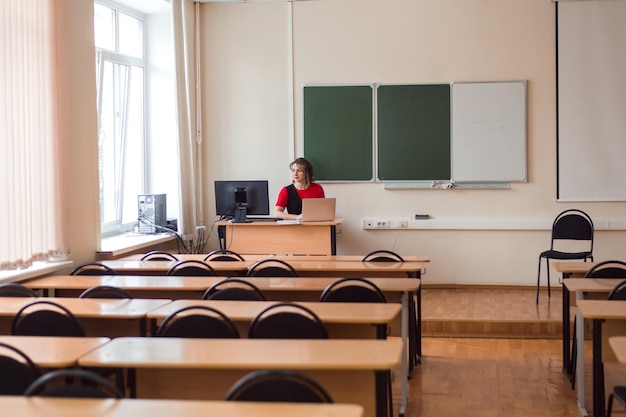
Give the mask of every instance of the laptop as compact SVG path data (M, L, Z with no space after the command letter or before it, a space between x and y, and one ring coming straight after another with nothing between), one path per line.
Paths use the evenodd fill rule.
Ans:
M306 198L302 200L302 218L301 222L308 222L331 221L335 220L335 214L336 198Z

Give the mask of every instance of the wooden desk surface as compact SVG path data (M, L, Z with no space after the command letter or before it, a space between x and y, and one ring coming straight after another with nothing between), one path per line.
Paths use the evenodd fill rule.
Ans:
M10 411L12 417L123 417L204 417L208 416L237 417L363 417L363 407L352 404L316 404L218 401L143 399L124 399L120 400L110 399L60 398L9 396L1 396L0 401L0 408Z
M128 273L138 272L139 273L151 272L164 274L179 261L152 261L130 260L103 260L99 262L117 271ZM223 271L228 273L237 272L246 272L250 266L254 264L254 261L214 261L208 263L211 267L219 273Z
M600 262L568 261L552 261L551 266L559 273L567 273L571 274L584 275L591 267Z
M305 226L309 227L314 226L333 226L340 225L343 221L343 219L338 218L330 221L305 222L297 224L281 224L276 222L268 221L261 221L245 223L235 223L229 220L224 220L216 221L213 225L220 226L248 227L282 227Z
M623 364L626 364L626 336L615 336L609 338L609 344L613 351L618 361Z
M608 293L618 284L622 281L620 279L602 278L570 278L563 280L563 285L565 285L569 291L576 292L596 292L600 293L604 292Z
M394 303L341 303L319 302L298 302L318 315L324 323L378 324L389 324L399 315L402 305ZM211 300L176 300L147 314L149 319L163 319L172 313L184 307L200 305L209 306L217 309L234 321L250 321L265 308L275 304L275 301L233 301Z
M129 338L123 337L114 339L110 342L95 349L80 358L79 365L84 366L107 367L201 369L227 370L240 369L268 369L281 368L299 370L394 370L400 365L402 344L399 340L349 340L337 339L315 340L282 340L278 342L272 339L190 339L147 337L141 338Z
M584 318L593 319L620 320L626 319L626 301L610 300L577 300L577 306Z
M28 336L0 336L0 342L9 344L21 350L31 358L38 366L54 368L68 367L76 365L79 358L96 348L105 344L111 340L105 337L72 337ZM9 350L1 349L2 354L8 354Z
M363 256L361 255L274 255L244 254L241 256L247 261L255 262L266 259L279 259L287 262L294 261L339 261L362 262ZM209 254L184 254L172 253L178 260L203 260ZM413 255L402 255L403 259L408 262L430 262L430 258L427 256ZM119 259L121 260L140 260L146 254L132 254Z

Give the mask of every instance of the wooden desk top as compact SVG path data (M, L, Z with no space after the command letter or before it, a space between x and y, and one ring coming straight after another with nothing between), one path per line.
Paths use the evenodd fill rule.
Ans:
M572 261L554 261L550 263L554 269L559 273L575 273L582 274L586 273L589 269L599 262L594 262Z
M165 273L179 261L152 261L130 260L103 260L99 262L115 270L130 273L134 271L145 272L154 272ZM217 272L224 271L230 272L235 271L243 272L247 271L250 266L254 264L254 261L216 261L207 263Z
M304 222L297 224L281 224L277 222L269 221L261 221L245 223L234 223L229 220L221 220L214 223L217 226L224 226L247 227L279 227L308 226L306 227L315 226L322 226L326 227L340 225L343 221L343 219L337 218L337 219L330 221Z
M363 255L269 255L247 254L240 255L247 261L251 261L255 262L266 259L279 259L287 262L294 261L337 261L362 262ZM180 254L172 253L178 260L203 260L209 254ZM430 262L429 257L417 255L402 255L403 259L408 262ZM140 260L146 254L133 254L122 258L119 260Z
M115 339L80 358L78 363L82 366L111 367L202 369L266 369L281 368L299 370L392 370L400 366L402 343L398 340L378 340L362 339L358 340L338 339L314 340L296 340L288 339L277 341L272 339L194 339L148 337L140 338L130 338L123 337Z
M113 299L91 298L32 298L10 297L4 297L0 299L0 316L12 316L24 306L36 301L50 301L68 308L76 317L83 318L112 318L129 319L144 318L148 312L159 307L171 302L171 300L161 299ZM31 311L48 308L54 309L54 307L46 304L42 304L37 306L33 306Z
M392 322L400 313L402 305L394 303L341 303L319 302L297 302L312 310L325 323L377 324L387 324ZM147 314L147 318L163 319L172 313L184 307L200 305L209 306L217 309L234 321L250 321L265 308L278 303L274 301L233 301L211 300L176 300Z
M621 279L603 278L569 278L564 280L563 279L563 284L567 287L569 291L578 292L610 292L615 286L621 282Z
M31 358L38 366L55 368L68 367L76 365L78 358L94 349L107 343L111 339L104 337L66 337L34 336L0 336L0 342L9 344L21 350ZM1 349L2 354L8 354L9 350Z
M622 320L626 318L626 301L610 300L577 300L577 306L584 318L593 319Z
M227 278L225 277L169 276L159 275L131 275L93 276L89 275L81 276L59 275L33 279L21 284L31 288L46 289L66 289L79 290L101 285L115 286L129 290L178 290L201 291L205 290L215 283ZM334 277L236 277L239 279L248 280L264 291L316 291L321 293L326 287L340 278ZM366 278L375 284L384 292L393 292L416 291L420 285L420 280L413 278L371 278Z
M626 364L626 336L615 336L608 339L610 345L618 361L623 364Z
M92 417L202 417L210 416L235 417L363 417L363 407L352 404L318 404L216 401L125 399L120 400L112 399L60 398L11 396L1 396L0 401L0 408L10 411L11 417L83 417L87 416Z

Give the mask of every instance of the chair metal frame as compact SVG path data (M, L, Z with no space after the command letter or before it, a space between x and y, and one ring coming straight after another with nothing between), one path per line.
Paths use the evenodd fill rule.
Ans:
M231 319L222 312L215 308L209 306L199 305L192 305L180 309L168 315L161 323L154 333L155 337L179 337L202 338L209 338L214 336L200 335L189 335L183 336L177 335L168 335L167 332L174 328L177 322L181 320L188 322L193 320L204 319L208 319L215 320L215 323L219 323L224 325L224 329L228 329L230 336L221 335L214 337L227 338L239 338L240 336L238 328ZM197 314L187 315L181 314L194 310L206 312L204 314Z
M299 339L328 339L328 331L325 325L318 315L309 308L297 303L291 302L278 302L261 310L251 321L248 331L248 338ZM264 334L259 334L259 329L263 329L263 326L269 326L280 331L285 331L285 326L277 327L280 320L292 318L305 321L313 326L318 333L317 335L301 334L290 335L285 333L272 335ZM302 330L302 327L299 328L290 330Z
M172 275L181 276L218 276L217 272L212 266L207 263L203 261L197 260L183 260L179 261L174 265L167 271L167 275L172 276Z
M85 369L73 368L67 368L50 371L40 377L29 386L24 393L25 396L43 396L73 398L115 398L120 399L125 397L124 393L107 379L96 373ZM65 381L65 385L54 384L52 388L46 388L47 383L58 380ZM90 384L78 384L78 379Z
M292 265L285 261L280 259L269 259L261 260L253 264L247 271L246 276L251 277L271 277L275 276L288 277L298 277L298 274L296 270Z
M201 299L204 300L219 300L266 301L266 297L260 289L251 282L237 278L227 278L213 284L202 294ZM236 286L232 286L229 284L236 284Z
M80 265L73 269L70 273L70 275L115 275L116 273L113 269L101 263L97 262L88 262Z
M168 252L164 251L155 250L148 252L142 256L140 260L145 261L179 261L179 259L174 255Z
M21 285L22 284L11 282L13 283L8 283L0 284L0 297L41 297L34 289Z
M68 309L62 305L48 300L38 300L24 306L14 315L11 325L11 335L29 335L68 336L85 337L85 331L79 319ZM44 334L26 333L19 333L19 326L25 322L23 320L33 316L31 315L37 315L41 316L43 314L52 314L59 318L63 317L68 320L68 323L72 322L75 327L76 333L69 334L63 333L59 333L51 331ZM54 307L54 309L36 309L35 311L24 313L27 310L36 305L40 305L42 304L49 305ZM52 330L56 329L55 325L48 328Z
M103 285L95 286L87 289L80 294L78 298L99 298L122 299L134 299L133 295L128 291L122 288L113 286Z
M15 371L19 370L25 372L21 375L26 379L30 379L29 385L41 376L41 370L32 360L28 355L21 350L7 343L0 342L0 352L4 349L11 351L22 360L18 360L11 356L7 356L1 353L0 354L0 368L2 368L2 374L3 378L10 378L10 382L6 380L7 384L0 384L0 385L10 385L13 389L8 392L0 392L0 395L22 395L27 386L23 386L23 390L17 389L15 375L7 374L6 371L10 371L4 367L6 366L13 367Z
M205 256L204 261L245 261L245 259L239 254L233 251L226 249L218 249L213 251L212 251Z

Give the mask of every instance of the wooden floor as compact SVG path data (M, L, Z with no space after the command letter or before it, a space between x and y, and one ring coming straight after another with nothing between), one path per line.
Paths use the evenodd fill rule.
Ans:
M576 403L574 391L562 372L561 315L561 292L554 290L550 299L542 291L539 307L535 303L535 288L515 290L503 289L424 289L422 297L424 327L430 326L431 334L423 337L423 358L409 383L409 401L405 417L476 417L580 416ZM399 406L399 376L394 381L394 405L396 414ZM541 325L556 324L557 334L541 335ZM586 359L590 358L591 346L586 346ZM454 329L449 334L445 334L446 329ZM592 400L589 386L588 401ZM529 339L517 333L528 334Z

